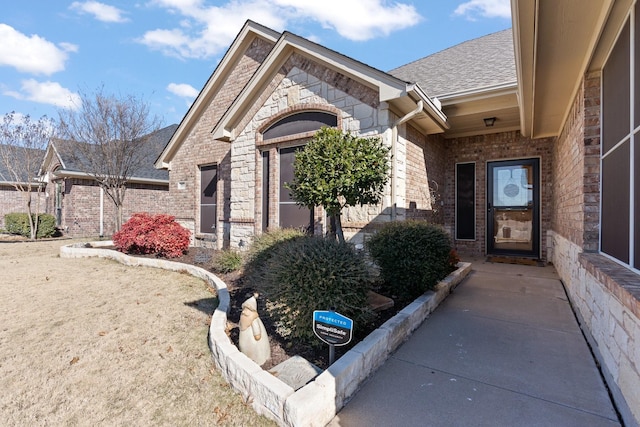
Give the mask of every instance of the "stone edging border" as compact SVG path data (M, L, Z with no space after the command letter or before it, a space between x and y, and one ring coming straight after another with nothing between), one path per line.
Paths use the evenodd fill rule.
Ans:
M227 317L230 301L227 285L218 277L202 268L187 264L159 259L132 257L110 249L99 249L100 246L112 246L112 241L90 242L91 248L86 247L85 242L60 247L60 257L67 258L98 257L112 259L129 266L143 266L186 272L205 281L218 291L219 304L212 316L209 334L209 345L216 367L230 385L241 394L257 413L264 415L283 426L325 426L357 391L362 383L383 364L392 352L396 350L446 297L471 271L471 264L460 262L456 270L438 284L435 291L429 291L418 298L370 334L309 383L297 391L266 371L238 350L226 334Z

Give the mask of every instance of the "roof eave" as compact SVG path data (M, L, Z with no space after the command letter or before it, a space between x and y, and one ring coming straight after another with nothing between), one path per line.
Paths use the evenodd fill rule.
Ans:
M95 180L95 177L91 174L84 172L75 171L71 171L59 169L51 174L57 179L64 178L75 178ZM137 177L133 176L135 177L131 177L126 181L129 183L145 184L158 185L169 185L169 179L146 178L142 177Z
M233 65L243 53L246 47L257 37L276 43L280 33L249 20L245 24L200 92L181 121L178 127L154 164L156 169L168 169L173 157L201 115L208 106L210 101L224 83L226 75L231 72Z
M519 83L518 91L520 106L521 133L534 138L549 136L558 136L569 114L582 80L592 58L602 31L615 0L569 0L561 2L542 2L538 0L511 0L517 78Z

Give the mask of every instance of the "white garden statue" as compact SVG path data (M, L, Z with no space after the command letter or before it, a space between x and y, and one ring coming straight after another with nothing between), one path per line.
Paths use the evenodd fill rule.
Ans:
M239 333L239 350L259 365L262 365L271 357L269 340L263 323L259 317L257 310L256 293L242 304L242 310L239 323L240 332Z

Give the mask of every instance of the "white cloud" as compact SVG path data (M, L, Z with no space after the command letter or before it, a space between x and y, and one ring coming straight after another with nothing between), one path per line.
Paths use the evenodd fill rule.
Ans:
M63 108L69 108L76 109L80 104L80 98L78 94L73 92L66 88L62 87L59 83L49 81L39 82L34 79L28 79L21 82L21 92L11 91L5 91L4 95L10 96L18 99L53 105Z
M139 42L166 54L186 58L208 58L218 54L226 49L246 20L250 19L276 30L282 30L290 24L314 21L326 28L333 29L347 39L359 41L390 34L391 32L415 25L422 19L416 10L412 5L384 0L325 0L319 1L297 0L231 0L220 6L207 6L200 0L156 0L152 3L182 17L179 28L151 30L140 37Z
M118 23L126 22L129 20L124 15L124 11L110 5L95 1L90 1L80 2L76 1L71 4L69 8L77 11L82 14L86 13L94 16L94 18L100 21Z
M461 4L455 9L454 14L464 16L471 20L475 20L477 15L488 18L511 18L510 0L471 0Z
M171 83L167 86L167 90L177 96L185 98L194 99L199 93L197 89L192 86L188 84L183 84Z
M340 35L350 40L359 41L368 40L380 36L385 36L395 31L410 27L418 23L421 18L414 6L396 2L392 3L380 0L360 0L356 1L332 0L313 1L303 0L273 0L279 6L291 9L296 17L318 21L323 27L336 30Z
M0 57L0 65L10 66L21 72L50 75L56 72L64 70L66 61L68 57L67 52L72 52L78 49L74 45L67 43L62 43L59 48L53 43L37 35L28 36L5 24L0 24Z

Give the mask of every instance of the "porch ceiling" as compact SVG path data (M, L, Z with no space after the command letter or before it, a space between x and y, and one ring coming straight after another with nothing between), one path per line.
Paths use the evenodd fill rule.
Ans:
M519 82L518 95L520 100L522 133L526 136L543 137L558 135L571 107L582 77L588 66L614 0L511 0L515 47L516 67Z
M480 90L443 96L439 98L442 104L442 109L447 117L450 127L444 134L445 138L452 138L519 130L520 126L519 110L517 94L517 85L514 83ZM484 118L495 118L494 126L486 126Z

